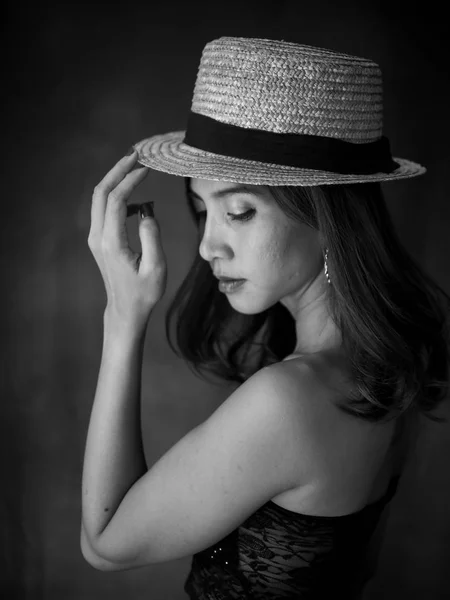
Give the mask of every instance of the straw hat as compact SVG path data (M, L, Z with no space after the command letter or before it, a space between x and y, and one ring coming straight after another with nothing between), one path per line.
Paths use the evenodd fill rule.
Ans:
M212 180L263 185L291 185L308 186L394 180L413 177L426 172L423 166L405 159L392 157L388 139L382 135L382 78L379 66L370 60L315 47L274 40L223 37L206 44L201 58L186 131L176 131L150 137L135 144L141 164L170 174Z

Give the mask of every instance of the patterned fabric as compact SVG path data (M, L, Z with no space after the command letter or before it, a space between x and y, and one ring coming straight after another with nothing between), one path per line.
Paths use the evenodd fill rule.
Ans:
M348 515L333 517L305 515L288 510L270 501L261 507L234 531L217 543L193 556L191 569L183 588L191 600L271 600L276 599L315 600L341 597L347 600L358 597L369 577L364 551L376 527L385 506L393 497L397 488L399 477L395 477L391 481L384 497L359 511Z

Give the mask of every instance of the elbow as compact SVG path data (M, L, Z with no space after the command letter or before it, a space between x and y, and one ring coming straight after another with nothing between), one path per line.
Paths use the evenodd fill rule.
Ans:
M88 540L83 527L82 527L80 543L81 552L83 557L90 566L99 571L121 571L135 569L145 565L138 564L134 562L122 563L116 563L102 557L94 551Z
M95 554L91 548L87 547L82 544L81 547L81 552L83 557L88 564L92 567L97 570L104 571L114 571L118 570L115 564L105 560Z
M90 552L86 553L82 550L83 557L88 563L92 567L97 570L106 572L130 570L138 568L141 565L129 564L131 563L123 564L117 564L102 558L95 554Z
M87 538L84 528L82 526L81 532L80 543L80 547L82 555L86 562L92 567L97 570L104 571L114 571L121 570L121 566L114 563L110 561L106 560L101 557L94 551Z
M104 560L97 556L86 552L82 550L82 554L87 563L92 567L97 570L102 571L114 571L118 570L114 564Z

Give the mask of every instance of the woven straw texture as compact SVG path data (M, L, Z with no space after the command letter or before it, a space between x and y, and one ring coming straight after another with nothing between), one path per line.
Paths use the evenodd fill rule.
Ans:
M382 135L383 104L382 95L382 76L379 66L370 60L324 49L286 42L269 40L224 37L207 44L203 51L194 90L191 110L220 122L245 128L278 133L303 134L331 137L357 144L377 141ZM175 175L236 182L272 185L320 185L328 183L353 183L369 181L385 181L416 176L425 172L425 168L405 159L393 158L401 166L393 172L367 175L337 174L325 171L278 165L224 156L191 147L182 142L186 131L175 131L143 140L135 145L139 153L139 162L149 167Z
M357 143L371 142L382 136L382 85L380 68L374 63L364 59L356 59L345 55L298 45L271 41L241 40L222 38L207 45L204 50L193 95L192 110L220 121L245 128L258 129L280 133L299 133L340 138Z

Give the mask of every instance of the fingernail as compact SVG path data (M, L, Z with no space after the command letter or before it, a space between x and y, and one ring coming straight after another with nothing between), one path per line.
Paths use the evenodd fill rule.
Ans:
M131 205L127 205L127 217L129 217L139 212L139 205L135 204L129 204Z
M134 147L132 146L127 152L125 156L129 156L133 154L136 151Z
M153 206L153 202L149 202L141 204L140 209L140 213L141 219L143 219L147 217L153 217L154 215Z

